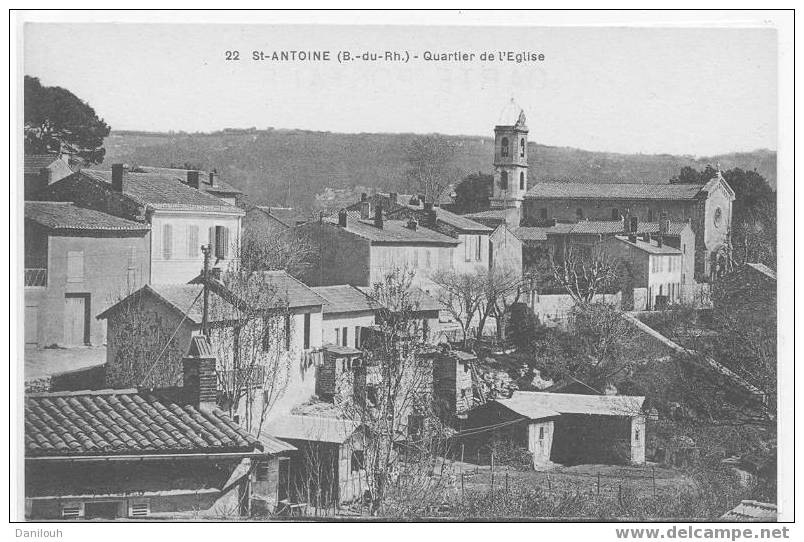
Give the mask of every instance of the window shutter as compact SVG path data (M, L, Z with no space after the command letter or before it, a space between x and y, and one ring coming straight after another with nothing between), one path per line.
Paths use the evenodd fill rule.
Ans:
M211 250L211 255L216 256L217 254L216 245L215 240L216 242L216 228L213 226L208 229L208 244Z
M229 241L228 228L221 226L215 226L215 252L216 258L224 259L228 257L228 248Z
M165 224L163 227L163 234L162 247L163 259L170 260L172 256L172 224Z
M63 506L62 509L62 517L66 519L77 519L82 517L82 507L80 503L75 505Z
M188 225L187 228L187 256L190 258L197 258L199 255L198 228L198 226L194 225Z

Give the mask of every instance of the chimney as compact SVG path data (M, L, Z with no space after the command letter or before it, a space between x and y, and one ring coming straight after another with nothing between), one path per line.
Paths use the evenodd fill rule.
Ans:
M669 234L669 220L667 217L663 217L660 221L659 226L659 233L663 235L665 235Z
M341 209L338 214L338 223L340 227L347 227L347 219L348 215L346 209Z
M415 231L417 230L418 222L413 218L412 218L408 220L407 227L411 230Z
M375 228L381 229L383 228L383 224L382 207L381 205L377 205L375 209L374 224Z
M658 235L656 239L657 241L657 245L658 247L662 247L663 245L663 237L660 233L660 235Z
M426 199L424 194L418 194L417 196L420 202L420 205L424 205Z
M636 216L631 216L630 219L630 227L628 231L631 233L636 234L638 230L638 217Z
M360 201L363 202L367 201L368 199L368 197L367 193L363 192L362 194L361 192L361 197Z
M398 199L398 195L396 192L392 192L389 194L389 198L392 204L396 204Z
M433 207L433 202L424 202L423 206L424 210L424 218L423 223L426 227L430 228L434 228L436 224L437 218L436 212Z
M209 183L210 187L215 187L216 185L216 179L217 175L216 173L211 171L208 175Z
M112 165L112 188L115 192L122 193L123 191L125 169L124 164L117 163Z
M185 400L202 412L209 412L217 408L217 388L216 359L207 336L197 335L192 337L188 351L182 361L183 375L183 391Z
M187 177L186 184L192 188L199 189L199 179L200 175L199 171L195 170L187 170Z
M365 220L369 220L370 218L371 207L371 203L365 199L360 202L360 215L361 219Z

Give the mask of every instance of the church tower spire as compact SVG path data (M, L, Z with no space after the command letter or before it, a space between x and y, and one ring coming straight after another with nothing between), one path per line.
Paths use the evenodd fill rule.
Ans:
M492 207L500 208L513 207L520 208L527 190L527 140L528 130L525 113L512 98L502 111L498 123L494 129L495 138L494 157L494 179L493 194L491 200Z

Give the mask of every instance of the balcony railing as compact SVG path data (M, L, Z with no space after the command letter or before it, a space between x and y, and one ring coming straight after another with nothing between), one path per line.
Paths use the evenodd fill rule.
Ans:
M25 269L25 287L47 287L47 279L48 269L43 269L36 268L32 269Z

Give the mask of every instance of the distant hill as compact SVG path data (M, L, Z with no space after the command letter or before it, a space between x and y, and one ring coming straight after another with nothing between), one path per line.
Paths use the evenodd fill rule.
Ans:
M415 134L350 134L296 130L231 129L212 133L168 133L113 131L105 141L106 159L100 168L110 168L114 162L158 166L179 166L188 163L195 167L207 169L216 168L223 178L248 194L258 203L309 209L314 205L315 195L330 189L352 189L356 186L391 191L408 191L404 149ZM588 182L665 182L685 165L700 169L719 161L722 168L756 169L776 188L776 151L763 150L698 158L692 156L625 154L586 151L567 147L552 147L530 142L529 153L529 183L551 180L574 180ZM493 139L486 137L454 136L460 147L456 165L467 174L475 172L492 173Z

